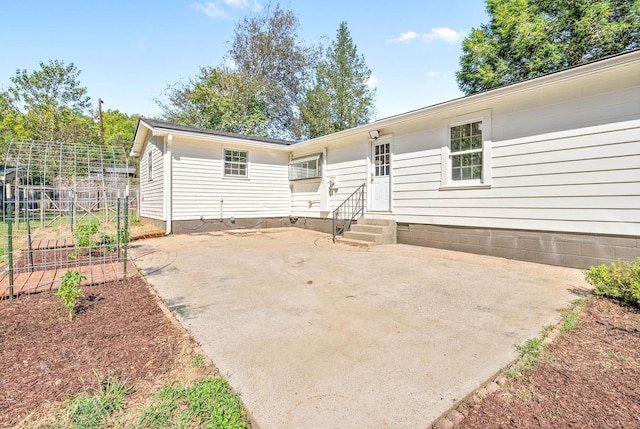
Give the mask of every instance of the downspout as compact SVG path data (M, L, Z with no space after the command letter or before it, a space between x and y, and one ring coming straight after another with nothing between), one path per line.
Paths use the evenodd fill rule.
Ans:
M166 139L165 144L164 188L165 198L165 210L166 230L165 232L168 236L172 231L172 162L172 157L171 148L173 139L172 134L169 134Z

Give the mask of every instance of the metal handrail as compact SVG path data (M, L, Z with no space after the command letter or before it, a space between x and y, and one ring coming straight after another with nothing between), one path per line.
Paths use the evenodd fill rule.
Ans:
M341 234L350 227L353 220L364 214L364 201L366 181L360 186L346 199L333 211L333 241L335 242L337 236Z

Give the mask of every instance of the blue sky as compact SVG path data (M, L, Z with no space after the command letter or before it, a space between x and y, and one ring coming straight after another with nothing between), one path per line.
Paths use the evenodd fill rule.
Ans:
M195 75L201 66L213 66L222 64L237 21L269 4L263 0L217 0L209 1L175 0L155 1L141 0L73 1L11 0L3 4L0 38L4 42L0 55L0 89L7 89L17 69L36 70L41 62L56 59L75 64L81 71L80 81L88 90L95 106L98 98L104 99L104 108L152 116L160 113L153 99L160 97L167 86ZM292 9L300 19L302 39L315 44L324 36L327 43L333 40L340 22L346 21L352 37L373 73L372 82L377 89L377 118L382 118L456 98L462 95L458 89L454 74L459 67L461 40L472 29L488 21L483 0L462 0L436 1L400 0L392 1L372 0L365 2L342 0L292 0L281 5Z

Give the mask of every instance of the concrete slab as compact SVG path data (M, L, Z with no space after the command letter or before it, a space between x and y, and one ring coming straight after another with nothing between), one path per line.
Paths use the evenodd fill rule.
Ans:
M397 244L363 249L332 243L328 235L294 228L233 235L224 233L172 236L133 243L131 252L145 276L199 342L243 400L260 428L373 428L426 427L458 401L483 384L516 357L514 346L540 334L543 327L559 320L561 310L587 289L581 271L489 257Z

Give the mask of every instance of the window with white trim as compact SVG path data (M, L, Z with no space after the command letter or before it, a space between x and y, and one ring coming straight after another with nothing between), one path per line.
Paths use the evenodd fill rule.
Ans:
M248 177L248 151L232 150L224 149L224 176L229 177Z
M309 156L293 159L289 163L289 179L290 181L322 177L322 154L315 154Z
M483 169L482 167L483 155L482 122L479 121L450 127L450 145L451 177L452 181L477 180L481 181Z
M488 109L443 120L442 125L441 184L440 190L466 188L491 187L492 119L492 111Z

